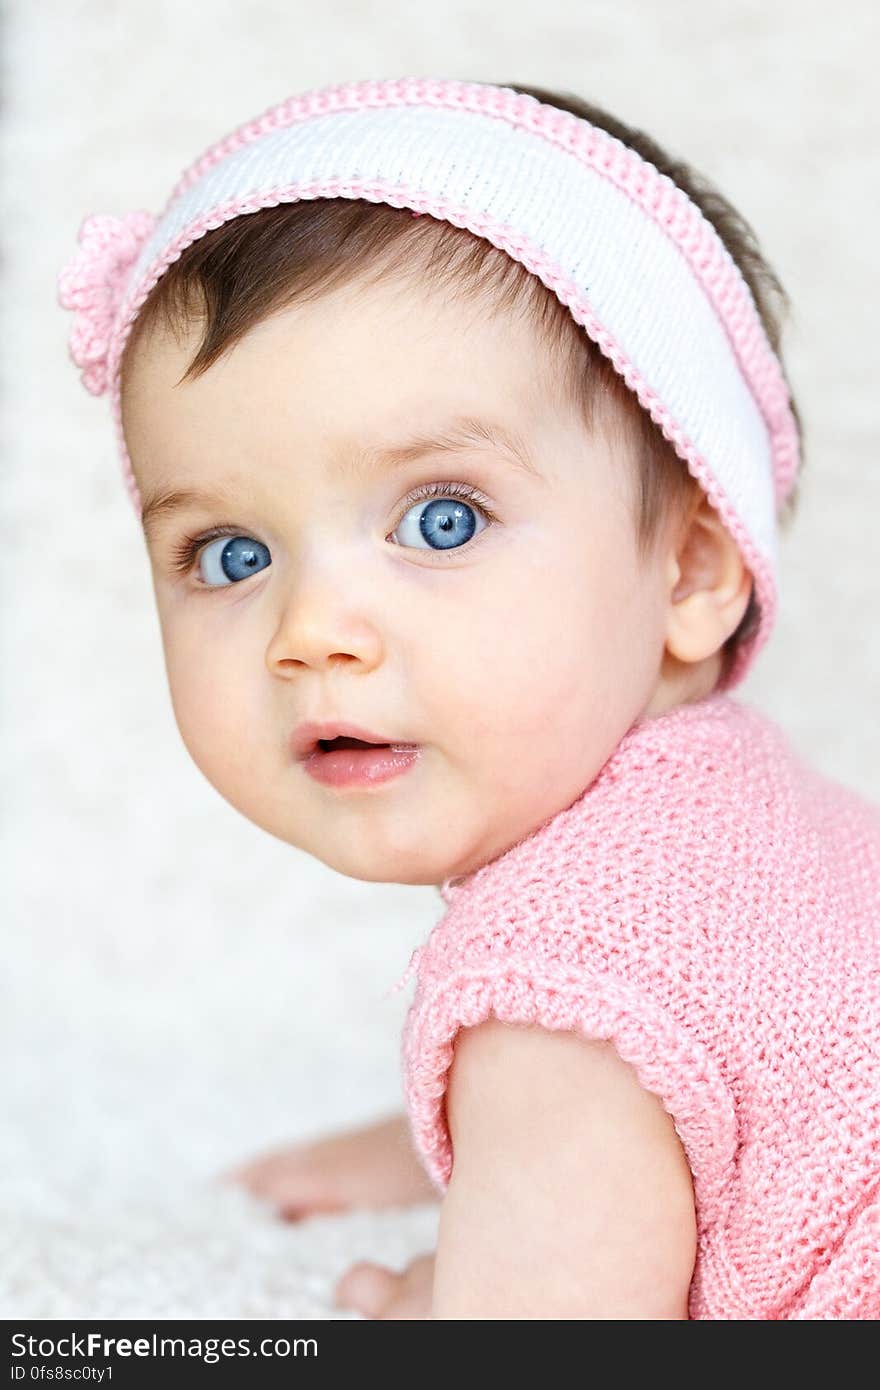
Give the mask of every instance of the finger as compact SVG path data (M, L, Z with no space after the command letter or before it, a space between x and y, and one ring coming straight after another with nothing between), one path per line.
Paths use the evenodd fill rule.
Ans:
M404 1270L396 1287L378 1316L379 1320L430 1320L433 1300L433 1279L435 1263L435 1253L429 1252L414 1258Z
M242 1188L253 1195L259 1197L271 1197L275 1185L270 1175L254 1170L244 1170L239 1172L221 1176L220 1181L224 1185Z
M369 1261L361 1261L354 1265L342 1276L335 1289L336 1306L353 1308L368 1317L377 1317L392 1297L401 1280L401 1276L385 1267Z
M276 1168L276 1161L267 1157L254 1159L227 1169L223 1170L219 1176L221 1180L248 1183L273 1176Z
M317 1198L313 1200L302 1200L296 1201L280 1199L276 1199L276 1213L281 1220L291 1223L300 1222L316 1216L335 1214L349 1209L345 1203L329 1199L321 1199Z
M252 1194L272 1199L300 1201L306 1203L311 1201L310 1187L314 1186L314 1177L287 1159L270 1157L252 1162L229 1171L229 1181L245 1186Z
M215 1180L224 1184L239 1185L251 1185L258 1176L258 1171L250 1166L224 1170L215 1175Z
M392 1297L375 1316L376 1320L430 1320L430 1300L412 1293L407 1293L399 1297Z

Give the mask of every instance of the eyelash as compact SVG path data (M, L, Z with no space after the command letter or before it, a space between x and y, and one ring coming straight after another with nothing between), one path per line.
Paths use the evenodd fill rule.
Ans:
M459 497L476 504L490 522L497 522L497 517L484 495L467 483L430 483L421 485L408 494L401 505L401 510L393 530L398 526L408 511L416 502L450 496ZM203 547L221 536L234 536L243 534L242 528L227 525L212 528L207 531L183 536L172 551L172 563L175 573L185 575L193 568ZM213 589L219 586L208 586Z

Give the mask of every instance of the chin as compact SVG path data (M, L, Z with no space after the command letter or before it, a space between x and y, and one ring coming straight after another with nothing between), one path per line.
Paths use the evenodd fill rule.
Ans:
M375 859L371 862L357 863L348 858L340 862L335 861L332 856L316 855L327 867L351 879L366 882L397 884L408 886L426 886L438 888L443 876L435 867L406 866L394 861L392 857Z

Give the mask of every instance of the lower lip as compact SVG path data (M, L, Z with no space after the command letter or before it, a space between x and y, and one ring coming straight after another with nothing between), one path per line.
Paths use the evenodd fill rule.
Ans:
M418 760L421 750L419 745L377 747L373 749L338 749L325 752L318 749L304 761L305 770L316 780L326 785L336 787L364 787L382 784L412 768Z

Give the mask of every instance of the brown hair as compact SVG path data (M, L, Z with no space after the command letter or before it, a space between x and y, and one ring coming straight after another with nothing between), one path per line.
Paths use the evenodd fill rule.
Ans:
M123 385L130 352L144 331L160 316L172 333L197 318L202 320L202 342L181 381L198 377L259 322L275 312L347 284L386 282L425 274L450 296L479 300L490 311L523 312L546 347L562 395L575 403L589 431L596 427L597 413L626 440L634 466L637 551L644 559L669 516L684 514L699 487L681 459L613 366L555 295L521 264L483 238L430 216L412 218L410 210L360 199L324 198L272 206L232 219L195 241L162 275L142 307L126 345L121 365ZM573 94L510 83L500 84L583 118L629 146L679 185L714 227L750 288L769 341L780 359L781 322L791 307L785 289L761 252L752 228L721 193L689 165L674 159L649 136ZM754 589L743 619L723 647L723 672L728 671L737 648L756 629L759 614ZM779 520L783 526L791 520L797 499L793 492ZM792 396L792 409L803 448L803 423Z

